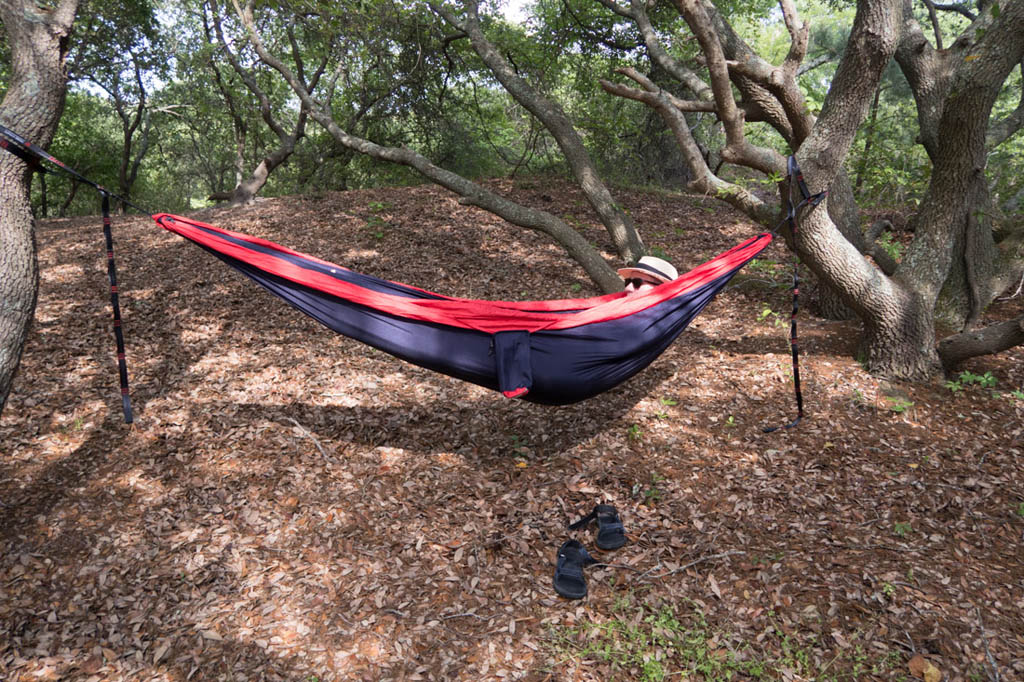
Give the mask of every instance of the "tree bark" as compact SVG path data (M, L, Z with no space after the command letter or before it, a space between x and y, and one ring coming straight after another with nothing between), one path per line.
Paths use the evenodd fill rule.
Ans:
M1024 343L1024 316L992 325L982 330L963 332L943 339L939 344L939 353L943 367L947 373L953 372L965 360L977 356L996 353Z
M921 293L926 303L956 313L955 321L962 324L977 318L997 293L993 284L996 254L988 208L989 196L985 174L988 130L993 105L1007 76L1019 64L1024 51L1024 7L1019 3L1008 3L997 19L989 11L980 15L971 30L962 35L943 53L937 54L922 40L919 30L908 30L896 57L915 90L921 124L921 137L934 164L930 182L913 223L915 237L896 275Z
M865 323L862 351L869 368L881 374L919 380L930 375L938 366L931 315L931 302L912 287L884 276L861 255L860 250L840 233L831 219L819 208L806 215L797 238L797 247L804 261L817 276L841 294L843 300ZM859 4L849 43L837 70L820 116L797 156L812 193L830 187L840 174L857 128L864 119L885 65L896 50L901 28L902 12L898 0Z
M0 123L35 143L45 147L52 139L63 108L66 89L65 59L68 47L68 35L77 10L78 0L63 0L52 9L42 8L32 0L12 0L0 4L0 17L5 29L12 60L9 87L0 106ZM34 228L30 202L30 170L21 159L3 152L0 156L0 260L0 414L6 404L34 314L39 281Z
M231 206L250 205L266 183L271 173L291 156L302 131L297 131L296 135L287 136L281 140L280 146L262 160L248 177L238 184L231 193L229 199ZM304 129L305 117L305 112L301 112L302 126Z

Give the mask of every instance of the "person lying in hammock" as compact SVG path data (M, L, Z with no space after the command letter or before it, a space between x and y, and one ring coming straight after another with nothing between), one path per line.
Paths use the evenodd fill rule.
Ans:
M631 294L645 292L659 285L672 281L678 277L677 269L666 261L656 257L644 256L634 266L620 269L616 272L624 279L624 290Z

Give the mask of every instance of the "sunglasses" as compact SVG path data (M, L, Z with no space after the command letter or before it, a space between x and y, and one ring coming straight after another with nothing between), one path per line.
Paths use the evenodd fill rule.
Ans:
M637 277L638 278L629 278L624 280L624 288L632 285L634 289L638 289L645 284L649 284L657 286L661 282L656 282Z

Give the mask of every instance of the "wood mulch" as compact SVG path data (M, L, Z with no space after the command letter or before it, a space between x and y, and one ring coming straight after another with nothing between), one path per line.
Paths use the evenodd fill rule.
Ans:
M181 239L138 217L114 220L136 423L122 424L108 308L105 254L97 219L48 220L39 225L41 288L36 320L0 429L0 678L7 680L640 680L645 662L590 654L582 641L605 631L588 627L671 608L681 622L701 624L710 656L768 660L767 679L895 679L1024 680L1024 398L1024 348L975 361L965 369L997 379L993 388L893 385L867 375L854 359L857 326L801 315L802 371L808 416L796 429L762 433L794 417L788 337L788 255L777 245L718 298L661 358L626 385L582 404L554 409L521 402L411 366L320 327ZM431 186L264 200L247 209L201 211L200 218L364 271L458 297L515 299L596 295L586 276L543 237L510 227ZM699 197L617 192L652 247L662 248L682 272L753 234L750 223ZM631 542L615 553L598 553L590 530L576 535L606 563L586 570L590 595L577 603L560 599L551 586L556 549L569 535L566 525L601 501L619 508ZM611 254L579 191L559 180L505 180L491 184L533 205L570 218ZM653 647L645 655L663 661L669 679L706 679L679 655ZM1020 298L996 305L996 317L1021 314Z

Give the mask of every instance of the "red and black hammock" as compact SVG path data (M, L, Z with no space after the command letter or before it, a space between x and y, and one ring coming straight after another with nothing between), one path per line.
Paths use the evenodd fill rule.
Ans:
M769 246L774 235L763 232L672 281L640 294L617 293L593 298L519 302L474 300L455 298L363 274L263 240L176 215L162 213L151 216L162 227L193 242L293 306L335 331L417 365L535 403L561 405L585 400L614 387L641 371L663 352L739 270ZM109 237L108 192L70 169L43 150L0 126L0 145L30 162L42 158L97 188L103 196L110 273L126 421L131 421L112 247ZM791 222L799 206L811 202L806 199L790 211ZM803 415L797 374L798 411ZM796 361L795 326L792 341Z
M560 405L588 399L623 382L650 364L745 264L758 255L773 240L770 234L759 235L672 281L642 294L617 293L596 298L521 302L487 301L454 298L366 275L288 249L276 244L175 215L159 214L152 217L162 227L192 241L276 295L333 330L412 363L516 397L543 404Z

